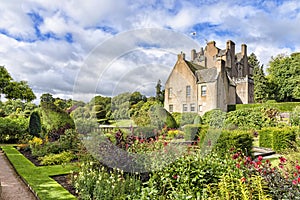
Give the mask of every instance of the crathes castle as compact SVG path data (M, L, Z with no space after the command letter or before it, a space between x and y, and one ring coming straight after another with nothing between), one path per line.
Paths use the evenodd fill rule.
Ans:
M191 61L186 61L184 53L179 54L177 61L168 78L165 85L165 98L164 107L170 112L196 112L202 115L207 111L217 108L227 112L229 105L253 103L254 96L253 67L248 63L247 52L247 46L244 44L241 45L241 52L237 53L235 51L235 43L229 40L226 44L226 49L219 49L216 45L215 41L208 42L205 48L201 48L198 53L195 49L191 50Z

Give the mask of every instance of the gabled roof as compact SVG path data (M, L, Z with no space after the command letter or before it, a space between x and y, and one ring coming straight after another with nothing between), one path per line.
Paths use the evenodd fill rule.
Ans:
M198 65L192 62L188 61L185 60L186 63L192 72L195 74L197 70L199 70L206 69L206 68L200 65Z
M206 68L208 69L197 70L195 74L197 78L197 83L202 83L215 82L217 80L218 76L217 68Z

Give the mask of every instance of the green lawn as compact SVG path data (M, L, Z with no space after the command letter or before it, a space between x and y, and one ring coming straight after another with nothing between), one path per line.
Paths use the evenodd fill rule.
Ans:
M43 166L37 167L21 154L18 150L14 148L11 144L10 146L1 146L2 150L3 150L10 161L13 165L19 175L25 180L38 196L40 200L56 200L69 199L67 200L78 199L71 194L53 179L49 176L68 174L73 170L76 170L77 166L69 164L65 165Z

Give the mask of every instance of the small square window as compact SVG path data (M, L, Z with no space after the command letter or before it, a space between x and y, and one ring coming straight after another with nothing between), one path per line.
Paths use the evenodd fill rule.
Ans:
M173 112L173 105L171 105L173 104L169 105L169 112Z
M199 105L199 111L202 112L203 110L203 106L201 105Z
M190 110L191 112L195 112L195 104L193 103L191 104L190 105Z
M187 112L188 111L188 107L187 104L183 104L183 112Z

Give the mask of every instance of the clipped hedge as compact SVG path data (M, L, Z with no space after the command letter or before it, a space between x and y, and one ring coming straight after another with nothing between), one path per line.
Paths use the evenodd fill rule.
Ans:
M231 131L227 130L222 130L220 135L214 148L216 151L222 154L227 152L231 149L233 148L241 151L246 155L251 155L252 149L253 137L251 132L250 131L238 130Z
M133 129L133 133L134 135L139 137L142 138L148 138L157 136L157 127L153 126L146 126L144 127L136 127Z
M294 127L285 127L281 128L275 127L269 127L267 128L263 128L263 129L259 131L259 145L262 147L267 147L271 148L276 151L282 151L288 148L294 147L293 146L293 144L296 140L297 133L297 129Z
M201 130L201 125L199 124L188 124L183 127L183 132L184 130L185 135L184 137L186 141L190 141L197 140L199 131Z

